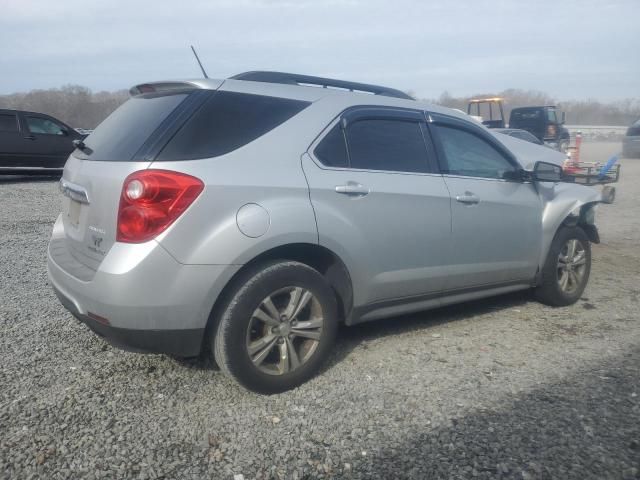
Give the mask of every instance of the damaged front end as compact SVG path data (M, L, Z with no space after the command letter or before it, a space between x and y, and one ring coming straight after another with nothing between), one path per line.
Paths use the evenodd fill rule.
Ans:
M600 243L600 238L595 222L596 207L600 203L613 203L615 196L615 187L604 184L616 182L619 176L619 166L613 175L608 175L605 170L592 168L587 171L581 171L573 175L564 170L566 156L562 154L540 146L502 135L494 135L513 152L529 179L534 182L542 203L542 242L540 254L540 269L543 266L553 239L562 225L579 226L586 234L592 243ZM550 167L540 172L536 172L539 163ZM615 162L613 158L606 164L610 168ZM601 191L595 188L594 185L602 185ZM551 174L551 178L544 178L547 174Z
M595 224L596 208L599 203L607 203L601 192L589 187L573 183L558 182L560 183L538 183L539 194L543 203L542 220L542 255L540 261L542 265L555 235L561 225L574 226L580 226L584 231L592 243L600 243L599 233Z

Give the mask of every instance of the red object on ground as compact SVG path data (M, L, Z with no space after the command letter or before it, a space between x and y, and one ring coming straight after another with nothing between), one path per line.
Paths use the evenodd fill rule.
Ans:
M572 161L575 161L577 164L580 160L580 151L582 139L581 131L576 134L575 147L575 158L572 157Z

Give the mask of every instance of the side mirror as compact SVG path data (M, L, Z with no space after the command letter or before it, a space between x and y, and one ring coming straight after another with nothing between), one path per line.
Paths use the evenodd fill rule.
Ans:
M563 111L561 117L561 124L563 124L564 126L566 119L566 112Z
M562 181L563 177L563 171L561 166L553 163L539 161L535 164L532 176L533 181L554 182L558 182Z
M69 130L65 127L61 127L60 130L60 135L64 136L68 136L69 134Z

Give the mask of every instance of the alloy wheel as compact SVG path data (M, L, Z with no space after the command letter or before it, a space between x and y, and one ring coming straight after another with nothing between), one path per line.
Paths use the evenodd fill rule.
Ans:
M282 375L296 370L311 358L319 345L324 325L323 311L318 300L311 291L300 287L290 286L277 290L266 297L254 311L247 330L246 343L247 352L254 366L263 372L272 375Z
M574 238L568 240L562 247L558 256L557 269L557 279L560 289L567 294L571 294L577 291L583 283L586 270L586 251L584 246L580 240Z

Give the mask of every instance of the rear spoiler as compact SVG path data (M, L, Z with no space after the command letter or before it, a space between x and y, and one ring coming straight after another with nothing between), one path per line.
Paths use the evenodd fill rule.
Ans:
M140 84L130 88L129 92L132 97L148 93L165 92L190 90L204 88L206 87L199 82L195 81L175 81L173 82L155 82Z

